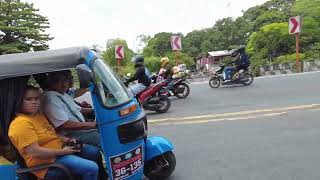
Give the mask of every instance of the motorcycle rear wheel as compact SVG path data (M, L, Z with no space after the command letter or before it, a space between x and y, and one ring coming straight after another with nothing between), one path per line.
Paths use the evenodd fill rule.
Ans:
M155 109L156 112L160 113L164 113L168 111L171 106L171 104L170 100L167 96L161 95L160 94L159 99L160 99L158 103L159 104L161 104L161 107Z
M248 80L247 81L243 81L242 83L247 86L248 86L252 84L254 80L253 75L249 74L251 73L246 73L242 76L244 76L244 78L248 78Z
M188 96L190 93L190 89L189 85L185 83L180 83L182 84L179 84L178 83L177 88L182 89L184 90L182 91L184 92L175 94L176 97L180 99L184 99L184 98L188 97Z

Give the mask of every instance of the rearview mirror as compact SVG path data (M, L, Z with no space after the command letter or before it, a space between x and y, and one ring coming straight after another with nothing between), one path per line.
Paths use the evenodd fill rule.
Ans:
M92 84L93 80L93 73L90 68L86 65L85 64L81 64L77 66L76 69L78 76L80 84L80 88L88 88L91 82Z

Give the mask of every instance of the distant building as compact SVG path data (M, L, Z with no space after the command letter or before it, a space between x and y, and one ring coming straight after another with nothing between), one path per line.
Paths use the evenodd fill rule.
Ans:
M224 57L225 56L230 56L232 53L232 51L222 50L224 51L217 51L207 52L209 53L205 56L204 56L197 58L197 70L200 70L201 67L205 67L203 69L203 71L211 71L219 67L219 63Z

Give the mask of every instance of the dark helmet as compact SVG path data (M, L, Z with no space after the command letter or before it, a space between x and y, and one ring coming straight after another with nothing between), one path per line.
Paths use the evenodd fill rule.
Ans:
M136 65L143 65L144 63L144 57L141 55L136 55L138 56L134 56L132 59L132 62Z
M245 52L246 46L242 45L237 49L237 52L242 53L240 52Z

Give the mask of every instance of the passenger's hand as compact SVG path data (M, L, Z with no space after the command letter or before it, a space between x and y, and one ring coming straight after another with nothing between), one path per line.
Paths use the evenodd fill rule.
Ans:
M95 121L93 122L87 122L89 126L90 129L92 129L96 128L97 124Z
M76 139L73 138L69 138L69 140L68 138L66 143L76 143L77 142Z
M74 143L77 141L75 139L60 135L59 136L63 143Z
M80 103L80 106L86 108L92 108L91 104L90 104L85 101L84 101Z
M81 113L86 114L90 114L94 113L94 110L91 108L86 108L82 107L81 109Z
M72 147L67 146L62 149L64 155L67 155L76 153L80 152L80 150L76 150L71 148Z

